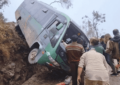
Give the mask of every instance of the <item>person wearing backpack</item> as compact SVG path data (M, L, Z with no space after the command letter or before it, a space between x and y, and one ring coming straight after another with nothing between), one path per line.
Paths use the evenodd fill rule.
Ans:
M114 42L114 45L116 49L114 51L115 58L120 62L120 37L119 30L118 29L114 29L113 31L114 37L110 40ZM119 70L118 73L120 73ZM116 67L118 68L117 65Z
M110 55L110 59L112 63L111 64L113 63L113 60L112 59L117 59L117 60L120 60L119 41L120 41L120 35L119 35L119 32L118 29L115 29L113 30L114 38L111 38L109 37L107 38L107 37L109 34L107 34L105 35L105 41L108 41L106 42L108 44L106 45L106 51L104 51ZM117 68L115 69L115 67L112 68L113 69L113 74L110 75L117 75L118 72L117 70ZM108 38L109 38L109 39Z

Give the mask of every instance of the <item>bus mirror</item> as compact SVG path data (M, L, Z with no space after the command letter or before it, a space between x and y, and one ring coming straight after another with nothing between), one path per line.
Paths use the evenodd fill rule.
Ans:
M56 29L59 30L63 27L63 24L61 22L57 27Z

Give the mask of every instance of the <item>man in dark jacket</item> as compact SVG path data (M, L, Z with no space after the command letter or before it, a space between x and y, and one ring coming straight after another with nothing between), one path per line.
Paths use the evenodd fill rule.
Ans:
M119 46L120 41L120 37L118 29L115 29L113 30L114 38L110 39L107 43L106 48L106 53L111 54L109 55L113 58L111 59L115 59L120 60L120 49L119 48L120 44ZM113 76L115 74L116 75L114 72Z
M113 41L115 49L114 48L112 52L114 56L112 56L116 59L120 59L120 47L119 49L120 45L120 39L119 30L117 29L115 29L113 30L114 38L110 39Z
M82 45L77 43L78 37L77 35L73 35L72 38L72 43L68 44L67 45L64 41L63 44L64 44L66 49L68 62L70 66L71 70L72 78L72 85L77 85L77 76L78 64L80 60L80 58L84 52L84 49ZM80 85L84 85L82 81ZM84 79L83 77L82 79Z

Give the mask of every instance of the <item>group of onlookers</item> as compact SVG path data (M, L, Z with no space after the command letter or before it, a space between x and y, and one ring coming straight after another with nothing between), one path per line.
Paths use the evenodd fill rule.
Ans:
M101 37L100 39L94 38L94 37L90 39L90 46L85 53L84 47L80 44L77 43L78 37L77 35L73 35L72 38L72 43L68 44L67 44L64 42L63 42L66 48L67 55L69 66L70 64L72 79L72 85L78 85L78 81L80 84L81 85L110 85L109 82L109 70L108 66L110 66L112 69L112 74L110 75L118 75L118 73L120 73L118 70L120 61L120 37L118 29L114 29L113 32L114 36L113 38L109 35L111 34L106 34L102 36ZM85 78L85 83L84 81ZM84 73L85 71L85 75Z
M100 45L105 46L104 50L105 48L105 54L104 55L108 64L111 66L113 73L112 75L118 75L119 72L120 74L120 71L118 71L119 65L120 60L119 62L120 58L120 39L119 30L118 29L114 29L113 31L114 37L113 38L109 35L111 34L108 34L104 35L103 39L104 43Z

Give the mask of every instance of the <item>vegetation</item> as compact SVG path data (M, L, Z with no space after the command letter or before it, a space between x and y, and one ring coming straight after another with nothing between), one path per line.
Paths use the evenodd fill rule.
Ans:
M2 22L6 22L7 20L3 15L2 11L1 13L0 11L0 21Z
M93 11L92 16L94 17L92 19L90 18L86 15L83 17L82 16L83 22L83 26L81 27L85 30L87 37L88 35L88 38L92 37L96 37L99 38L100 36L100 32L97 32L101 30L98 30L98 25L99 25L104 22L106 21L105 18L105 14L101 14L97 11Z
M72 4L71 0L56 0L50 3L51 6L53 3L60 3L62 7L66 7L68 10L72 5Z
M0 9L1 9L6 5L8 5L8 0L0 0ZM2 12L0 12L0 22L6 22L7 21L6 17L5 19Z
M0 0L0 8L1 10L3 6L8 5L8 0Z

